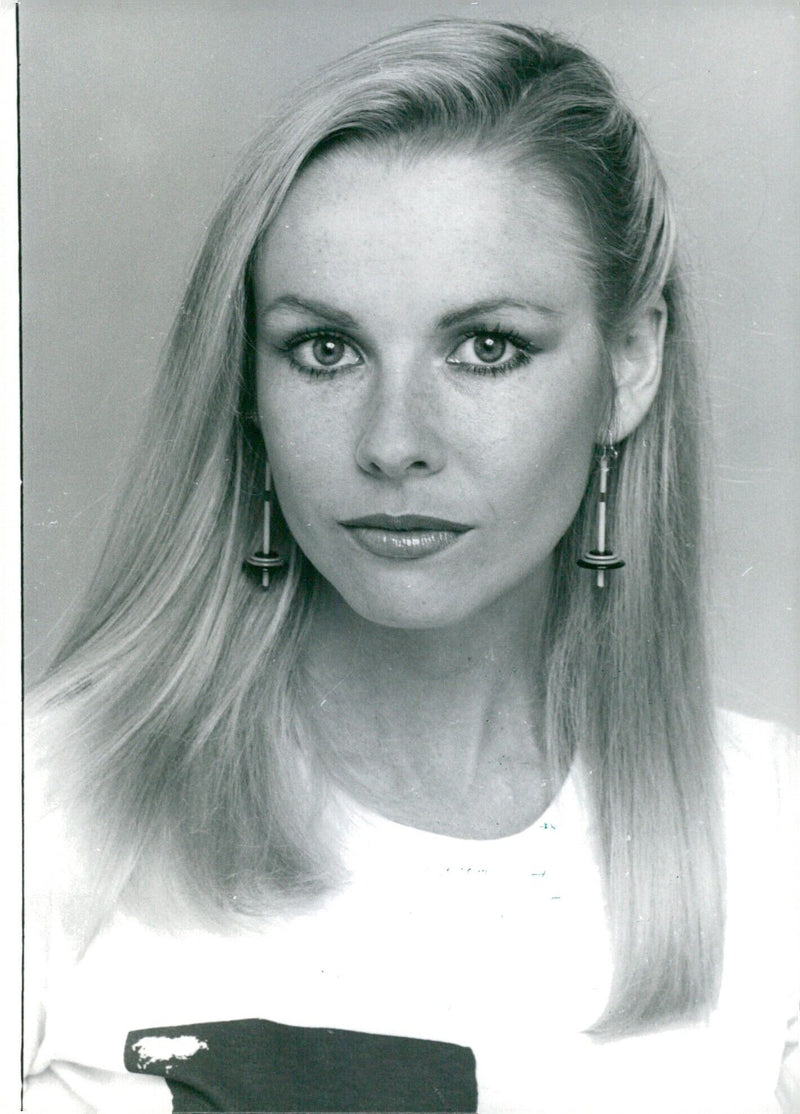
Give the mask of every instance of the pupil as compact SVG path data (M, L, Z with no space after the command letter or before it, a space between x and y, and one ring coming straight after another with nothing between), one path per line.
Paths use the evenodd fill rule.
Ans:
M312 349L314 357L320 364L327 366L334 365L340 361L344 353L344 345L342 341L335 338L316 338L313 343Z
M505 346L505 340L496 336L486 335L476 337L474 343L475 350L479 358L485 362L495 362L501 358L503 354Z

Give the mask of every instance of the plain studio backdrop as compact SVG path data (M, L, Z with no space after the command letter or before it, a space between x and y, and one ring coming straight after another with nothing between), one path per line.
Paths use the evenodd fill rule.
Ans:
M96 560L124 463L133 443L160 354L205 225L245 141L257 130L276 99L330 59L391 29L434 16L491 17L563 30L609 65L650 129L676 200L692 273L705 366L712 388L715 455L713 626L719 699L732 708L800 726L797 605L800 574L798 491L799 346L798 11L793 1L737 0L697 3L601 0L110 0L20 0L20 32L26 664L30 679L42 669Z

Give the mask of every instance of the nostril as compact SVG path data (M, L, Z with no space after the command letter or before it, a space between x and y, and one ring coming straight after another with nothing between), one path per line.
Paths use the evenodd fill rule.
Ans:
M410 475L423 476L440 470L444 463L444 447L437 432L429 428L428 424L415 421L404 406L391 406L387 403L370 415L355 450L356 462L363 471L369 475L396 478Z

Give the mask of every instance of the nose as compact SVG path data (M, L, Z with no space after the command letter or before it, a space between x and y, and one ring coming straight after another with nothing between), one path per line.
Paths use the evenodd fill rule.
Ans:
M377 373L367 407L366 417L356 449L356 461L360 469L371 475L397 480L411 474L423 475L440 471L445 464L446 452L441 428L437 418L438 408L431 392L412 368L407 372Z

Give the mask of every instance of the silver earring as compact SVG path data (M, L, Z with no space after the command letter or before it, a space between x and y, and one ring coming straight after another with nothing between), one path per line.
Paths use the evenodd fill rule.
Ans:
M625 565L625 561L619 558L611 551L606 549L606 513L608 478L611 460L617 460L618 454L613 445L603 444L599 462L599 487L597 517L597 548L589 551L576 561L580 567L596 571L597 576L596 585L600 588L605 587L605 570L619 569Z
M276 569L284 565L286 559L270 549L271 507L271 469L268 461L265 461L265 469L263 507L262 547L249 555L245 558L245 563L250 566L261 570L262 589L268 590L270 585L269 577L271 569Z

